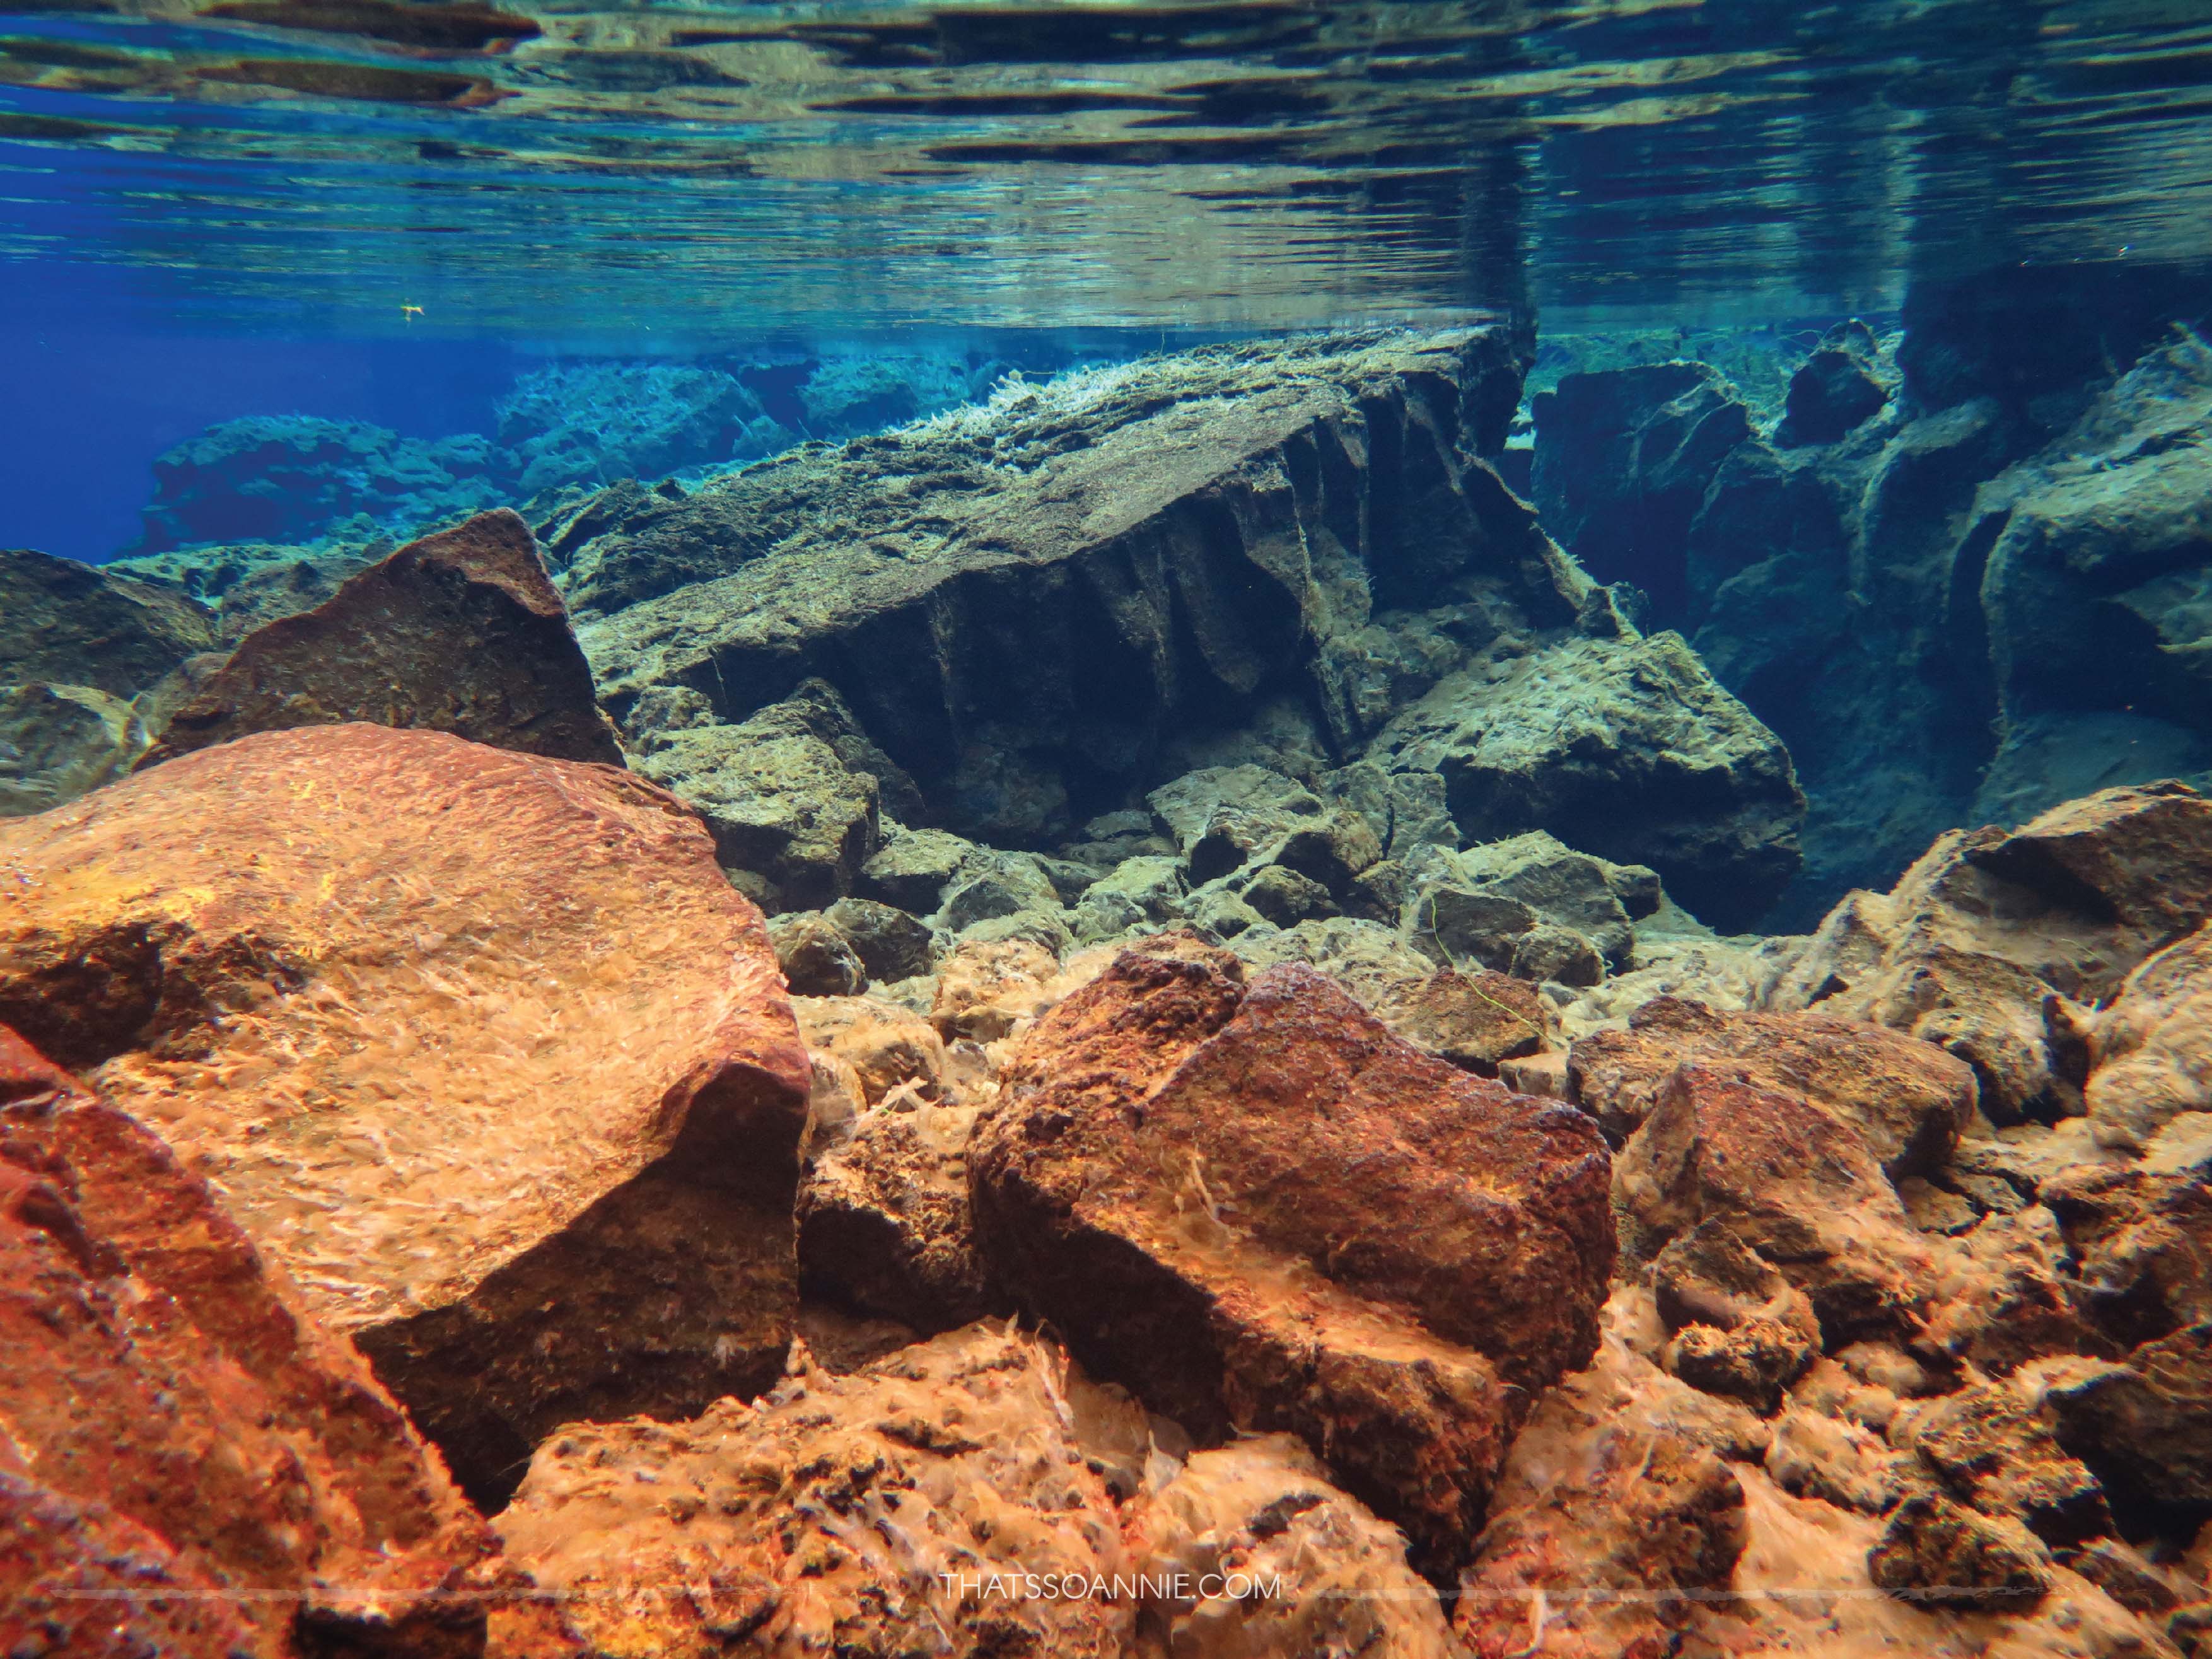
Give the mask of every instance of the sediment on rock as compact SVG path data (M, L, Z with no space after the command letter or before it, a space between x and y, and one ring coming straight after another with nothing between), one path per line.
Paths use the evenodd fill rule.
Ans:
M1589 1121L1565 1107L1514 1096L1411 1048L1310 968L1285 964L1245 981L1233 957L1173 934L1121 954L1106 973L1053 1010L1024 1042L1008 1078L1009 1097L982 1126L969 1154L980 1244L1005 1285L1092 1364L1206 1439L1238 1429L1299 1433L1352 1492L1406 1528L1425 1572L1446 1573L1466 1554L1498 1467L1533 1395L1589 1354L1612 1248L1603 1145Z
M265 733L179 757L58 811L0 825L0 863L19 884L0 929L0 1016L85 1073L106 1101L143 1120L208 1176L248 1237L293 1275L312 1313L356 1339L475 1497L496 1503L545 1431L575 1416L683 1411L766 1386L780 1370L796 1297L791 1213L807 1092L807 1065L757 913L728 886L696 817L627 774L477 745L447 735L352 724Z

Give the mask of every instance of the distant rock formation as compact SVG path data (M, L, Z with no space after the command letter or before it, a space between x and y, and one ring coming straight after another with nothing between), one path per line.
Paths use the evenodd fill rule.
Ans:
M2187 324L2206 319L2202 274L2068 269L2000 272L1960 285L1920 284L1907 299L1903 334L1881 341L1857 323L1831 329L1797 368L1781 410L1766 409L1711 365L1686 361L1570 374L1534 400L1534 495L1547 525L1599 580L1632 582L1650 598L1651 625L1680 629L1720 682L1786 741L1810 797L1805 878L1783 919L1806 925L1849 885L1885 885L1940 831L1990 822L2017 824L2058 802L2117 784L2212 772L2206 592L2212 558L2212 349Z

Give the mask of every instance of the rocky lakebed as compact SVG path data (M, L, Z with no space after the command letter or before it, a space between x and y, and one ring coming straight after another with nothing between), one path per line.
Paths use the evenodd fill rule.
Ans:
M0 1654L292 1656L1620 1659L1768 1655L2212 1659L2212 349L2169 317L2110 317L2094 351L2058 328L1975 330L1932 289L1887 333L1852 322L1742 363L1546 348L1492 325L1212 346L1038 379L842 367L834 419L794 380L661 384L656 426L517 413L495 461L378 453L379 519L326 455L327 508L226 542L263 430L177 453L140 553L109 565L0 553Z

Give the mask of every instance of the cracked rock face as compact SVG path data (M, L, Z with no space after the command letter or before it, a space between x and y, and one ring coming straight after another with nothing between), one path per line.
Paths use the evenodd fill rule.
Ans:
M0 861L14 897L0 923L0 1016L86 1074L107 1101L143 1120L210 1180L249 1237L295 1278L312 1314L355 1338L477 1498L496 1502L544 1431L578 1414L693 1410L720 1395L763 1388L780 1370L796 1297L791 1216L809 1068L759 917L716 870L705 831L667 796L623 773L488 748L445 735L351 724L263 734L169 761L66 809L0 826Z
M1408 1532L1417 1566L1433 1577L1464 1559L1504 1453L1533 1395L1589 1354L1613 1250L1604 1146L1590 1120L1557 1104L1517 1097L1411 1048L1310 967L1285 963L1246 982L1234 957L1172 934L1121 954L1104 974L1051 1011L1025 1040L1009 1074L1006 1102L981 1125L969 1154L981 1245L1012 1294L1066 1334L1078 1356L1206 1438L1238 1430L1294 1431L1326 1460L1340 1483Z

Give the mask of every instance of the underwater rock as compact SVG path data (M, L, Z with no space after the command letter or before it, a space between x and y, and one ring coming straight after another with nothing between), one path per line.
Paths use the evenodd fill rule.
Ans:
M471 434L435 441L409 438L366 422L295 416L256 416L220 423L155 459L155 496L143 511L143 531L133 553L155 554L198 544L303 544L325 536L362 541L384 532L412 538L441 523L500 507L514 493L489 440Z
M1996 696L2008 720L2060 710L2107 709L2168 721L2204 738L2212 737L2212 483L2202 458L2212 437L2212 346L2184 330L2106 388L2070 428L1981 488L1962 547L1973 558Z
M37 683L0 688L0 817L41 812L76 799L127 773L146 746L146 735L132 705L96 688Z
M690 1411L721 1395L763 1388L780 1369L796 1297L790 1219L809 1071L759 917L716 870L704 830L669 797L624 773L473 744L447 735L351 724L265 733L181 757L51 814L0 823L0 865L24 878L0 924L0 1014L205 1170L247 1234L298 1283L311 1312L355 1339L474 1497L503 1498L531 1446L556 1423L581 1414Z
M2068 1169L2041 1185L2036 1196L2056 1216L2080 1278L2088 1288L2087 1306L2100 1324L2117 1339L2130 1345L2164 1336L2183 1325L2212 1321L2212 1148L2173 1169L2112 1166Z
M816 1159L801 1180L797 1213L799 1265L807 1291L927 1331L946 1330L1001 1310L1004 1298L975 1249L966 1160L978 1108L907 1087L883 1097L857 1119L848 1136Z
M1600 582L1631 580L1655 596L1664 611L1680 607L1689 529L1723 459L1752 434L1750 411L1727 378L1702 362L1675 362L1562 376L1555 389L1530 399L1537 436L1533 471L1534 498L1548 531Z
M1722 1013L1680 999L1662 996L1636 1010L1625 1030L1600 1030L1574 1042L1567 1066L1571 1098L1598 1119L1610 1137L1623 1139L1648 1118L1668 1074L1678 1066L1693 1063L1724 1064L1746 1082L1810 1099L1852 1125L1893 1182L1944 1165L1976 1109L1977 1084L1971 1067L1932 1045L1875 1024L1814 1014Z
M768 935L787 986L795 996L825 998L853 995L865 988L869 977L860 957L843 932L820 912L797 912L770 919Z
M887 766L833 689L817 680L735 726L703 719L640 732L633 738L635 769L701 812L714 838L719 860L767 908L822 908L854 891L883 833L879 809Z
M494 1539L349 1343L325 1333L201 1180L137 1121L95 1098L3 1026L0 1030L0 1414L9 1429L0 1483L0 1634L17 1651L118 1651L128 1631L163 1654L289 1656L342 1651L482 1652L488 1604L501 1586Z
M2052 1589L2049 1554L2025 1528L2001 1518L1988 1516L1936 1492L1921 1492L1906 1498L1893 1513L1867 1561L1871 1582L1904 1599L1953 1608L2015 1610L2033 1606Z
M935 934L927 923L897 907L860 897L847 896L827 907L824 916L843 933L861 961L869 979L890 983L930 972L936 955Z
M1547 832L1534 831L1455 852L1436 848L1417 849L1407 865L1408 896L1395 913L1418 946L1454 962L1465 957L1530 978L1592 982L1565 975L1524 972L1515 964L1527 935L1541 922L1580 937L1601 963L1597 972L1628 967L1635 942L1633 922L1655 913L1663 898L1657 874L1645 866L1617 865L1573 850Z
M1279 930L1261 928L1238 934L1230 946L1248 968L1258 969L1292 962L1307 963L1326 974L1401 1038L1463 1069L1490 1077L1498 1076L1503 1062L1542 1051L1552 1037L1548 1006L1529 982L1480 969L1465 972L1437 968L1389 928L1360 919L1333 918Z
M348 580L323 605L258 629L167 718L141 766L262 731L355 721L445 732L477 742L567 760L623 763L612 726L594 702L590 675L526 523L503 509L413 543Z
M1975 1067L1982 1109L1998 1124L2079 1111L2089 1059L2084 1005L2111 997L2150 952L2212 918L2212 805L2187 787L2169 781L2102 793L2054 809L2016 831L1948 832L1884 895L1856 891L1838 905L1771 989L1768 1000L1777 1009L1809 1008L1890 1025L1945 1047ZM2123 1136L2126 1113L2116 1097L2105 1123Z
M518 500L570 483L607 484L625 477L653 481L697 465L756 459L787 447L797 437L768 417L758 399L739 378L721 368L680 363L592 362L555 365L520 376L495 407L497 442L509 452L500 469L513 475Z
M1904 1409L1888 1428L1890 1443L1915 1454L1923 1480L1932 1474L1948 1492L1986 1515L2017 1521L2047 1544L2063 1547L2108 1533L2115 1524L2102 1489L2087 1467L2062 1449L2054 1434L2055 1419L2017 1376L1979 1382Z
M1015 1055L1000 1109L981 1124L969 1155L979 1240L990 1267L1032 1312L1066 1333L1076 1353L1208 1441L1237 1429L1299 1433L1350 1492L1405 1528L1423 1573L1433 1578L1464 1559L1501 1460L1532 1395L1590 1352L1612 1249L1603 1145L1586 1118L1474 1079L1404 1044L1311 968L1285 963L1244 981L1236 959L1187 935L1167 935L1127 951L1038 1023Z
M213 619L201 605L177 592L76 562L26 550L0 550L0 686L39 683L83 685L125 699L153 685L186 658L216 644Z
M1797 828L1805 809L1789 755L1777 738L1717 684L1678 635L1579 638L1449 677L1390 722L1374 748L1393 768L1441 774L1453 817L1464 840L1479 842L1540 830L1610 860L1650 866L1682 905L1717 927L1748 925L1778 897L1798 871Z
M948 1098L950 1076L945 1042L933 1024L914 1010L874 996L801 996L793 999L793 1006L803 1036L811 1048L826 1051L854 1067L863 1092L863 1105L872 1109L894 1091L910 1085L919 1097L934 1100Z
M902 1349L848 1376L832 1375L798 1352L792 1373L756 1405L725 1398L690 1422L574 1423L543 1445L498 1528L510 1556L556 1594L598 1651L711 1659L741 1641L750 1652L792 1657L828 1650L885 1658L913 1651L916 1630L930 1632L933 1652L960 1658L1013 1653L1123 1659L1131 1644L1133 1607L1103 1596L1021 1595L1028 1574L1085 1581L1129 1575L1117 1510L1103 1480L1091 1468L1083 1431L1097 1413L1070 1411L1069 1396L1096 1400L1049 1343L981 1323Z
M1626 1254L1645 1259L1705 1224L1717 1225L1779 1269L1809 1297L1830 1340L1891 1339L1917 1332L1919 1313L1931 1296L1934 1254L1911 1224L1896 1193L1856 1126L1801 1095L1759 1086L1726 1060L1679 1066L1662 1084L1650 1115L1629 1138L1615 1164L1614 1200Z
M2085 1378L2061 1384L2049 1395L2060 1443L2097 1472L2117 1502L2150 1506L2192 1529L2212 1519L2212 1321L2190 1325L2133 1349L2124 1364L2098 1366Z
M1775 443L1784 447L1836 442L1878 413L1895 391L1880 368L1880 345L1868 325L1855 319L1832 326L1790 379L1783 419L1775 432Z
M1695 1607L1681 1592L1725 1590L1745 1542L1744 1493L1729 1461L1746 1449L1735 1443L1750 1427L1730 1429L1727 1411L1662 1374L1621 1339L1620 1310L1607 1307L1607 1334L1593 1364L1564 1380L1536 1405L1507 1462L1473 1563L1462 1579L1453 1630L1475 1659L1502 1659L1531 1651L1595 1656L1668 1652Z
M111 574L176 587L213 612L220 648L233 649L246 635L270 623L315 608L333 597L344 581L372 564L391 544L380 538L359 546L302 546L262 543L212 546L117 559L100 568Z
M1162 1595L1152 1597L1139 1617L1165 1652L1199 1659L1234 1654L1243 1659L1309 1659L1322 1654L1361 1654L1376 1659L1458 1659L1436 1591L1407 1567L1403 1536L1328 1483L1320 1464L1294 1436L1250 1437L1191 1455L1167 1482L1133 1507L1129 1528L1136 1570L1157 1585L1182 1576L1194 1591L1212 1580L1215 1593L1180 1601Z

